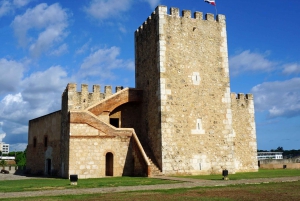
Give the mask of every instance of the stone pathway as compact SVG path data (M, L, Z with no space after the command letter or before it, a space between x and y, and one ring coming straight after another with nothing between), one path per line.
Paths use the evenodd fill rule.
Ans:
M22 197L45 196L68 195L73 194L71 195L89 194L102 193L125 192L131 191L160 190L166 189L189 188L198 187L219 186L223 186L243 184L255 184L279 182L289 182L300 181L300 176L294 177L270 178L253 179L235 180L230 180L226 181L222 180L202 180L185 178L169 177L161 176L151 177L154 178L170 180L183 181L183 183L169 184L154 185L134 186L109 187L99 188L74 189L52 190L36 191L16 192L4 193L0 192L0 198L15 198ZM1 175L0 180L4 179ZM29 177L21 177L24 179Z

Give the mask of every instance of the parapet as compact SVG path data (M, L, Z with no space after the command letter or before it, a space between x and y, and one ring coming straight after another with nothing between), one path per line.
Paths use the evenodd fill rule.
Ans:
M168 14L166 6L161 5L157 7L156 8L154 12L152 12L152 13L142 25L137 29L135 34L141 33L144 30L142 29L146 29L148 24L150 24L157 16L158 18L162 15L167 15L171 17L180 18L189 18L196 20L203 20L221 23L225 23L226 19L225 20L225 15L218 14L216 17L216 20L214 14L208 13L204 15L204 20L203 17L203 13L198 11L194 12L193 18L191 16L191 11L189 10L183 10L180 17L180 12L179 8L171 7L169 10L169 14Z
M68 107L70 109L84 109L95 103L108 97L112 95L112 86L106 86L104 87L104 91L102 94L100 85L93 85L92 89L92 93L88 91L88 85L86 84L81 84L81 91L77 91L77 84L75 83L69 83L63 93L63 99L67 99ZM117 92L123 89L123 87L121 86L117 86L115 90ZM63 103L66 103L65 100L63 100Z
M245 94L241 93L235 94L237 93L231 93L231 99L234 100L253 100L253 94Z
M241 93L235 94L237 93L231 93L231 106L233 110L239 110L241 113L241 111L246 112L245 115L248 111L249 112L254 114L254 107L253 94L245 94ZM246 109L248 110L243 110ZM234 108L236 109L233 109Z

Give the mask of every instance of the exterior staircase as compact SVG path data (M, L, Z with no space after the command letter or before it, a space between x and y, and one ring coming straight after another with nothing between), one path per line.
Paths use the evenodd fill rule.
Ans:
M149 156L148 159L149 160L151 173L150 173L149 177L154 176L162 176L163 174L160 170L153 162Z
M147 156L148 160L150 164L150 169L151 171L149 177L154 176L162 176L163 174L159 168L159 166L158 166L153 153L149 147L148 145L143 145L145 144L142 145L145 152Z

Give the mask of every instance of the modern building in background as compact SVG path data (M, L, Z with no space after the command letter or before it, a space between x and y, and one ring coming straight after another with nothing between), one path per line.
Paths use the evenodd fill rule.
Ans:
M258 152L257 155L257 159L259 160L274 159L283 159L283 152Z
M0 142L0 150L2 153L3 154L8 154L9 152L9 144L5 144L4 142Z

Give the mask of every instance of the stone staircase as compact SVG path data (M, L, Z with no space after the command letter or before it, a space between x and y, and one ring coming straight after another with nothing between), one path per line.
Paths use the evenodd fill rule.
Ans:
M147 156L148 160L150 164L150 168L151 172L149 176L151 177L152 176L162 176L163 174L159 168L156 161L153 153L149 147L150 146L143 145L143 148Z
M160 170L154 163L149 156L148 158L150 165L151 172L149 176L151 177L152 176L162 176L163 174Z

